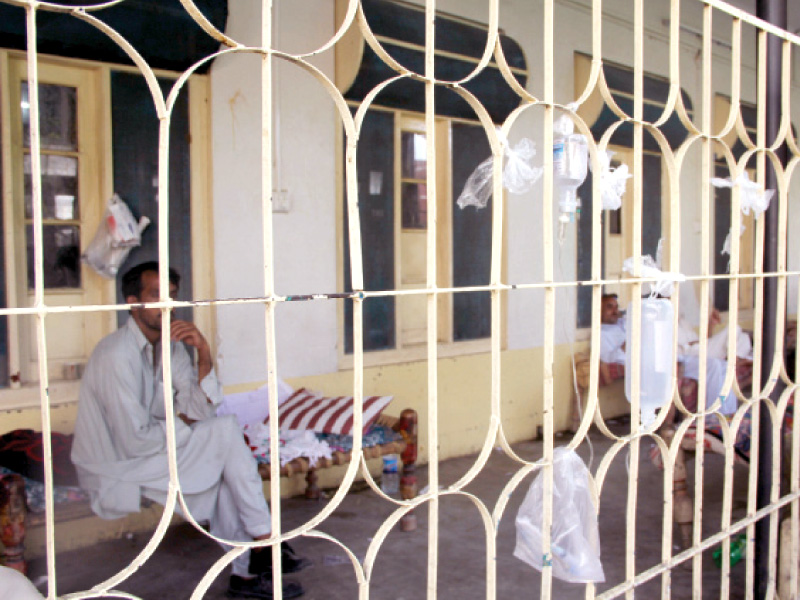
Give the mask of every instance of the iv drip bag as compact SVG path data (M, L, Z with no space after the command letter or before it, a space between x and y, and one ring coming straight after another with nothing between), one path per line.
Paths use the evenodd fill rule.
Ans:
M642 427L648 427L655 421L657 410L665 406L670 398L672 390L672 379L676 363L673 353L673 320L674 312L672 304L669 299L651 297L641 299L641 324L640 328L641 338L639 346L640 362L639 388L641 423ZM625 391L628 401L632 402L632 384L631 380L633 347L632 336L632 324L629 320L626 329ZM632 311L628 310L628 318L632 317Z
M562 115L554 124L553 164L554 174L554 183L558 199L561 214L559 220L563 223L574 221L574 216L580 204L577 195L577 190L586 178L588 167L588 145L585 136L574 133L574 123L568 115Z

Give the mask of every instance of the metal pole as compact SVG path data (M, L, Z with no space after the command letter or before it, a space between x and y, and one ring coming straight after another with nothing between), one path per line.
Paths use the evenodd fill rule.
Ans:
M768 147L777 136L781 117L781 91L782 45L781 40L769 35L767 46L766 138ZM769 277L764 282L763 338L762 351L762 386L767 384L777 340L776 335L777 278ZM759 509L769 505L773 476L772 426L768 414L762 411L760 420L759 435L757 505ZM755 597L759 599L766 598L770 588L769 573L770 524L768 516L756 523L755 544ZM774 272L778 267L778 202L773 202L765 214L764 262L763 269L765 273ZM757 0L756 8L758 17L776 26L787 29L787 0ZM765 185L767 189L777 189L777 178L771 163L767 161ZM783 165L787 164L785 146L778 153Z

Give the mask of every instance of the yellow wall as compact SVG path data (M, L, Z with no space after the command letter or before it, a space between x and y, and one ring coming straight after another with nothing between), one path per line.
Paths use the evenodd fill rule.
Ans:
M42 430L41 416L38 408L19 409L0 411L0 434L17 429L32 429L38 431ZM56 405L51 408L51 427L53 431L68 434L73 432L75 419L77 414L77 398L76 400Z

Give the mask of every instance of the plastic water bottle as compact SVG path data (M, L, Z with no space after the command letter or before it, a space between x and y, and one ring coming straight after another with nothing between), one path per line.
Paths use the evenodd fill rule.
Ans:
M746 553L747 541L746 534L743 533L730 540L730 566L732 567L745 557ZM716 566L721 568L722 564L722 545L713 552L713 559Z
M399 491L399 458L397 454L391 454L383 457L383 468L381 482L381 490L386 494L391 496L397 494Z
M671 303L668 299L656 298L644 298L641 302L640 374L639 378L640 392L640 411L642 427L649 427L655 420L657 411L669 401L672 390L672 379L675 369L675 360L673 356L673 321L674 311ZM627 322L626 341L625 390L628 401L632 401L631 379L633 346L632 338L633 322ZM632 317L632 311L628 310L628 318Z

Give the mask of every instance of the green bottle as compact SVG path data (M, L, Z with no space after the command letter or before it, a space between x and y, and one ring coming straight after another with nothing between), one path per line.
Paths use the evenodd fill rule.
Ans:
M730 566L732 567L745 557L746 553L747 540L746 533L741 533L730 541ZM722 564L722 545L713 552L713 559L716 566L721 568Z

